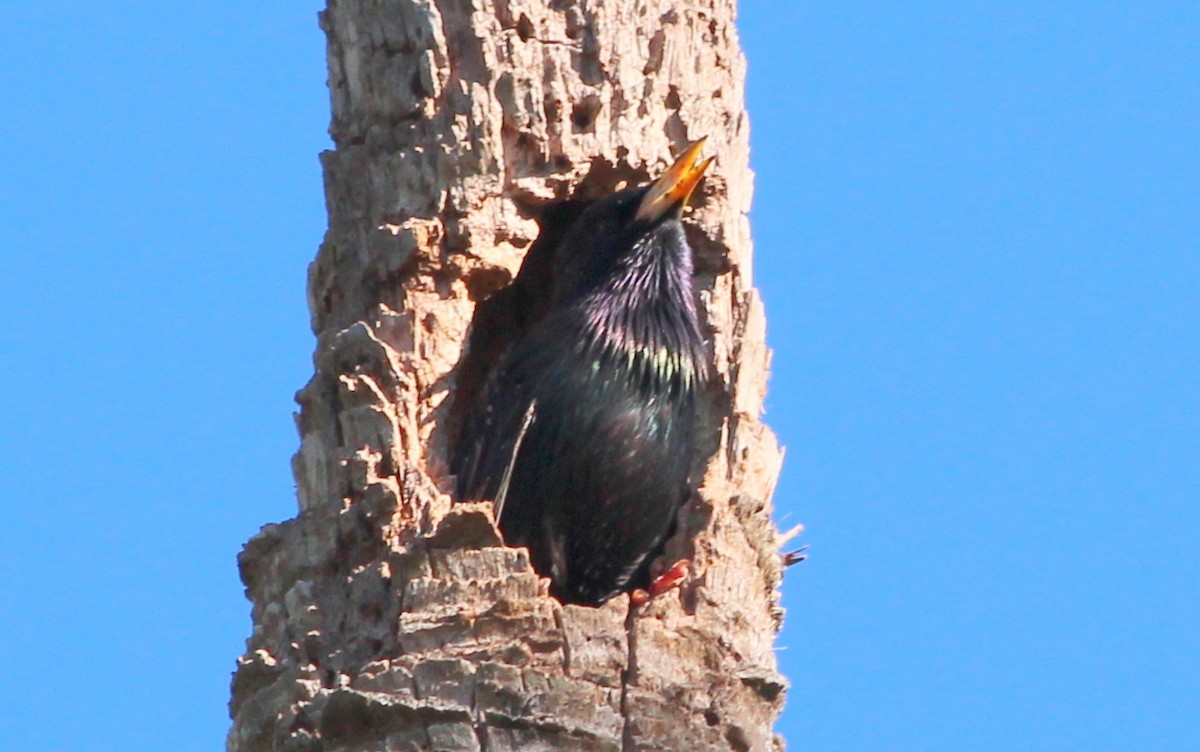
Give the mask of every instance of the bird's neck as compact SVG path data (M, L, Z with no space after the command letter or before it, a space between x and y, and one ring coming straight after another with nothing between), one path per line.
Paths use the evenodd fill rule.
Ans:
M704 357L692 287L692 264L687 246L676 249L646 248L623 259L613 275L590 293L586 326L591 347L599 350L599 354L655 381L667 381L692 389L703 371Z

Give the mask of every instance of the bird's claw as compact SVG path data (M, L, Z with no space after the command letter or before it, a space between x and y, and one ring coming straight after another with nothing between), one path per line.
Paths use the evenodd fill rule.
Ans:
M652 581L647 589L636 588L630 596L633 605L640 606L680 585L689 573L689 564L687 560L680 560Z

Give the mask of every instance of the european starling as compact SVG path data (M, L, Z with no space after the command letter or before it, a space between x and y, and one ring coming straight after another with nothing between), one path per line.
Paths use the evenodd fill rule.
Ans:
M556 252L550 305L545 317L517 338L501 357L467 415L452 463L458 500L492 500L507 545L528 547L535 570L551 579L551 592L563 602L597 605L645 580L650 560L672 530L678 510L689 492L689 472L694 442L696 393L706 373L706 360L693 297L691 252L680 219L684 205L713 159L698 161L704 139L691 145L657 182L619 191L590 205L568 230Z

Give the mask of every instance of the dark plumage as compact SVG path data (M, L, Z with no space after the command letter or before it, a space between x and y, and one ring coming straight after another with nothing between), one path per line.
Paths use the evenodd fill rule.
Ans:
M552 579L552 592L565 602L597 605L643 580L650 555L662 545L687 494L694 440L696 392L707 368L693 297L691 253L679 218L684 204L711 160L696 163L703 142L697 142L655 184L619 191L591 205L568 231L556 253L551 304L544 318L520 336L501 357L467 415L453 460L459 500L494 500L507 545L528 547L537 572Z

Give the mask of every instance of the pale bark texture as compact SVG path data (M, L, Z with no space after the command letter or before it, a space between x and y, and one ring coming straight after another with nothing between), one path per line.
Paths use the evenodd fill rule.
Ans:
M736 39L733 0L332 0L320 20L327 35L334 149L323 156L330 226L308 279L316 344L314 378L298 393L301 446L293 461L301 511L295 519L263 528L238 559L253 611L253 631L233 681L228 748L236 752L276 750L770 750L783 746L771 731L786 689L772 650L778 625L779 539L768 514L782 452L760 418L768 364L763 310L750 276L748 123L743 108L744 60ZM680 589L633 611L625 595L598 609L558 604L531 568L525 551L504 547L485 504L452 505L446 457L463 401L501 347L537 316L544 301L544 258L579 207L619 186L658 175L686 143L702 135L717 158L686 219L714 377L703 398L703 451L695 460L698 495L686 505L663 561L690 558L693 573Z

